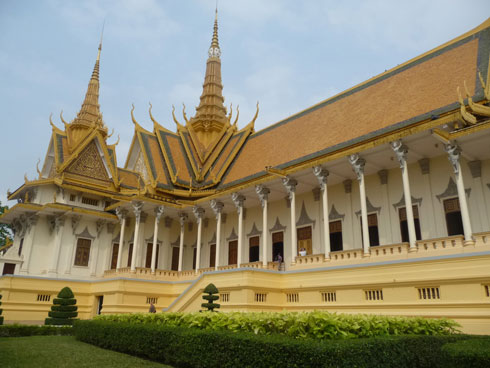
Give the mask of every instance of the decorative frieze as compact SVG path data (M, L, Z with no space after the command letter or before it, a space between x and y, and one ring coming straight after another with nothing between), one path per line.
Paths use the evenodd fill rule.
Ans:
M89 231L87 225L84 230L80 233L74 235L78 238L80 238L95 239L96 237L92 235Z
M248 237L258 236L262 235L262 232L257 229L255 222L254 222L252 226L252 227L251 231L247 234L245 235Z
M16 218L12 221L12 228L13 230L15 235L21 238L24 237L37 222L38 218L38 216L32 213L25 213Z
M426 175L430 173L430 159L428 158L423 158L419 160L418 161L422 175Z
M344 190L346 194L348 194L352 193L352 181L351 179L347 179L343 181Z
M378 175L380 180L380 184L383 185L389 184L388 183L388 170L384 169L378 171Z
M49 231L51 235L54 232L58 233L59 229L64 226L65 219L63 215L57 215L59 216L51 215L46 217L47 218L49 226Z
M393 204L393 206L395 210L399 208L399 207L403 207L406 206L405 199L405 195L403 192L401 198L398 202ZM421 205L422 199L423 198L415 198L412 194L411 199L412 204L416 204L419 206Z
M314 228L315 224L315 220L312 219L308 216L305 205L305 203L303 200L300 215L300 216L296 224L297 227L300 227L304 225L313 225Z
M457 186L452 177L449 177L449 181L447 186L445 190L441 193L437 195L436 196L440 203L441 199L442 199L450 197L454 197L458 196L458 193ZM469 198L471 192L471 188L466 188L468 189L465 189L466 194Z
M472 177L473 178L480 178L481 176L481 170L482 164L480 160L476 160L472 161L469 161L468 164Z
M269 232L272 233L281 231L285 231L287 227L281 224L279 219L277 216L276 219L275 223L273 227L269 229Z
M345 216L345 214L340 214L336 209L334 205L332 205L329 215L329 221L332 221L340 219L343 220Z

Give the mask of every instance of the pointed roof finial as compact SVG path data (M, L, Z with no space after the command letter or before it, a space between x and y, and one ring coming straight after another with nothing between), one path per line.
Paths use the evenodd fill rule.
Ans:
M103 22L103 26L102 28L100 41L98 49L97 61L100 61L100 56L102 47L103 35L105 24L105 18Z
M211 45L208 52L208 56L211 57L215 57L219 58L221 53L218 40L218 15L217 4L216 2L215 17L214 26L212 40Z

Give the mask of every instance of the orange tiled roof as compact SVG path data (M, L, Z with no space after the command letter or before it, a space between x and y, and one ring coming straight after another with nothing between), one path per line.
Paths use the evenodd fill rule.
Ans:
M440 113L458 108L456 88L466 82L471 94L475 96L475 87L479 88L480 96L482 88L477 78L477 65L484 76L488 68L490 35L490 29L486 28L478 33L471 34L467 37L454 40L443 47L432 51L368 81L250 136L241 152L222 181L220 187L227 187L264 174L266 166L285 168L294 163L329 153L337 149L369 138L390 130L395 130Z

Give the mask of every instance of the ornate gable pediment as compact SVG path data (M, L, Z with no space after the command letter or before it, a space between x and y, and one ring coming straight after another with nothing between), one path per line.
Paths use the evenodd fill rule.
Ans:
M110 181L110 178L96 144L94 140L86 146L74 161L67 167L66 172L83 176L103 181Z

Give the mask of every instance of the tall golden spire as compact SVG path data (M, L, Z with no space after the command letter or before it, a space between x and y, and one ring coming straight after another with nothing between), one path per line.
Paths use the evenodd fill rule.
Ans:
M218 25L217 10L216 10L213 33L211 44L208 52L208 56L202 94L200 98L200 103L196 110L196 114L189 122L196 131L208 131L213 130L220 131L224 125L228 123L222 92L223 87L221 79L221 62L220 57L221 53L218 40ZM209 142L206 138L203 142L205 146Z
M79 142L86 136L88 135L92 128L98 128L105 138L107 135L107 129L104 125L99 103L99 74L100 58L102 46L102 36L99 44L97 56L93 71L90 79L85 97L80 110L75 118L67 127L68 142L71 150L73 150L77 144Z

